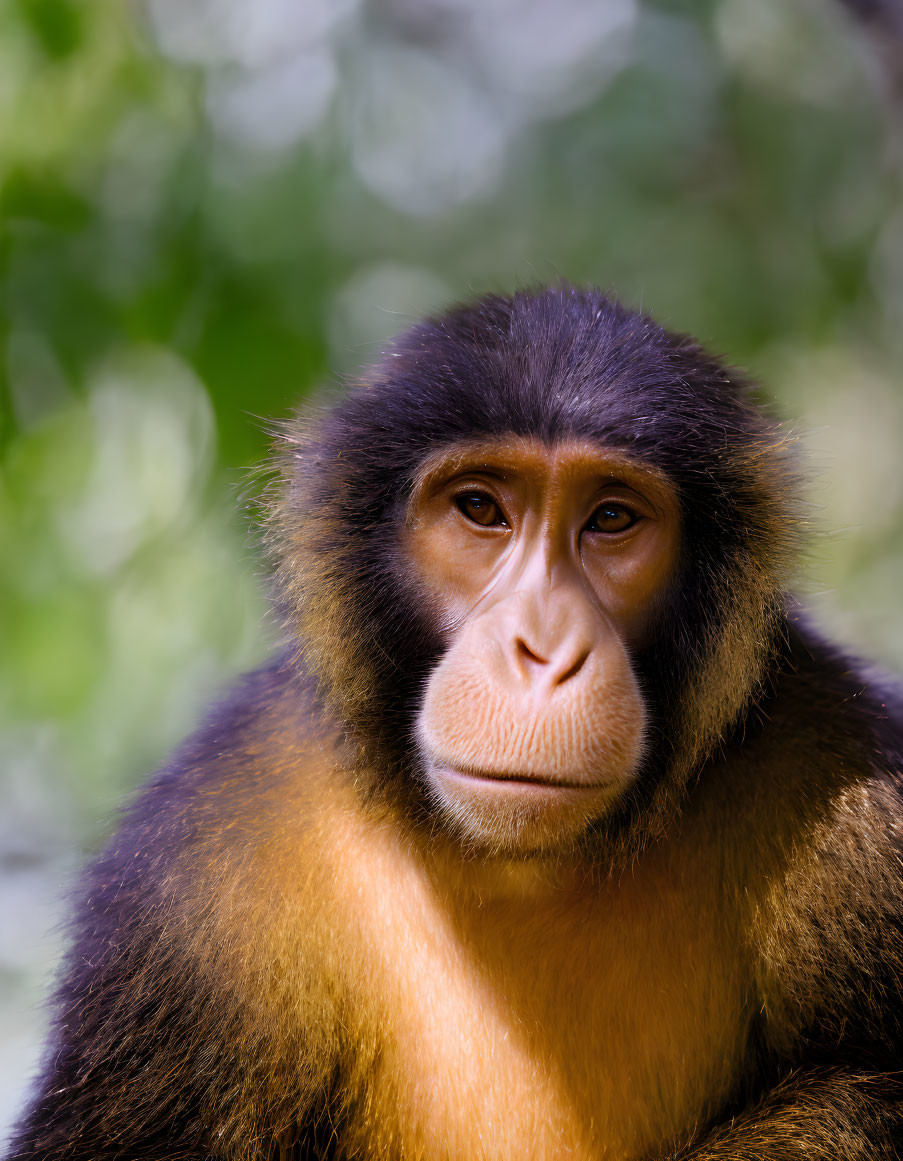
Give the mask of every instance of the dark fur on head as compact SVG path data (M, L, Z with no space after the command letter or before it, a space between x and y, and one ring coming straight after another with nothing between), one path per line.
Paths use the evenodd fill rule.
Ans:
M792 495L795 491L783 436L752 402L750 385L686 336L675 334L595 291L565 286L503 298L492 295L416 325L401 335L355 389L317 423L288 428L280 457L284 483L271 512L270 543L277 560L281 600L303 665L317 673L331 708L360 748L364 766L383 774L411 770L411 727L424 678L442 646L399 567L398 540L414 475L426 456L440 447L479 436L530 435L552 442L563 437L586 438L661 468L677 489L682 515L682 553L678 577L657 628L654 647L634 660L652 710L653 740L646 769L619 815L605 824L623 836L641 818L645 840L672 814L690 775L747 713L762 689L782 636L786 563L795 540Z

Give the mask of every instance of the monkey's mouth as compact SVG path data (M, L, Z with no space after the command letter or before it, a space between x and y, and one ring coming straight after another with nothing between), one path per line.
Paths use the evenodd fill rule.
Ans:
M493 849L524 853L556 849L568 844L594 820L610 811L622 788L617 778L606 779L604 771L592 771L585 782L567 770L556 777L539 771L507 770L493 771L434 759L426 764L426 779L439 809L456 831Z
M611 789L612 782L596 782L590 783L564 780L540 775L509 771L499 772L443 765L434 767L435 773L441 777L477 788L481 785L487 789L504 792L506 789L513 793L550 792L572 793L577 792L600 793Z

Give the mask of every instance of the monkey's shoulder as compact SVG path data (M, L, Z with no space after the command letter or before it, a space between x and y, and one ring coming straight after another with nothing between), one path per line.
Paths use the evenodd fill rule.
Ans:
M900 822L903 815L903 689L898 681L840 650L809 628L793 627L783 665L772 688L708 773L708 792L702 796L710 814L736 841L751 866L771 881L800 854L805 856L812 874L818 865L812 858L823 850L826 876L871 874L897 883L901 851ZM838 862L836 854L840 846L857 856ZM740 842L740 835L755 836L755 843ZM899 900L903 892L891 891L891 898Z
M274 847L274 834L296 844L311 826L336 754L335 736L320 707L313 686L281 655L240 679L207 713L198 730L181 745L162 769L141 788L123 811L118 829L83 875L79 915L105 919L105 923L129 924L129 913L143 928L154 911L184 912L188 899L210 902L215 878L221 883L250 881L260 849Z
M234 1097L245 1090L257 1092L255 1108L267 1104L265 1076L291 1077L293 1110L302 1116L323 1073L331 1068L329 993L316 989L312 924L296 922L304 901L285 884L306 885L304 835L316 829L309 820L309 788L324 763L314 695L281 658L240 680L210 711L199 729L125 809L119 830L84 872L70 926L71 944L54 1002L55 1018L43 1076L13 1156L38 1156L30 1133L40 1134L40 1156L91 1156L114 1156L101 1151L116 1124L117 1157L167 1156L211 1155L207 1135L245 1140L256 1132ZM296 1028L304 1027L303 1043L292 1038ZM314 1005L321 1019L304 1016ZM207 1124L199 1109L213 1109ZM289 1070L283 1053L296 1062Z
M901 824L903 817L903 702L899 684L808 631L794 631L781 675L748 727L709 772L698 802L713 829L718 829L730 880L738 886L743 928L750 939L767 1039L780 1049L804 1042L836 1048L852 1042L868 1045L870 1052L903 1044L903 956L903 894Z
M793 815L794 804L806 808L814 798L824 807L854 787L884 787L889 795L885 805L896 810L903 771L903 681L841 650L801 619L790 625L781 663L768 689L736 731L717 765L735 767L738 786L756 781L756 796L770 791L770 797ZM751 779L750 768L763 771L756 779Z

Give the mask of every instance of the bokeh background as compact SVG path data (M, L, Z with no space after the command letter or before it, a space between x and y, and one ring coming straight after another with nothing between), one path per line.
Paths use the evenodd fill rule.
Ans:
M42 1001L60 946L61 901L73 867L107 834L114 806L192 725L204 703L238 671L263 657L274 636L252 522L269 417L285 416L298 399L335 389L412 318L463 296L562 278L608 286L673 326L690 330L758 377L799 436L811 468L812 546L800 590L817 617L846 643L888 665L903 667L903 384L903 239L900 18L891 2L826 0L146 0L0 0L0 1137L14 1113L43 1035Z

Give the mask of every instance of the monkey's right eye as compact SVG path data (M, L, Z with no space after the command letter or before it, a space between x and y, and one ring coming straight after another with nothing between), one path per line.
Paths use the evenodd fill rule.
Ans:
M483 527L508 527L507 523L499 506L490 496L480 492L466 492L455 497L455 504L465 517L472 522Z

